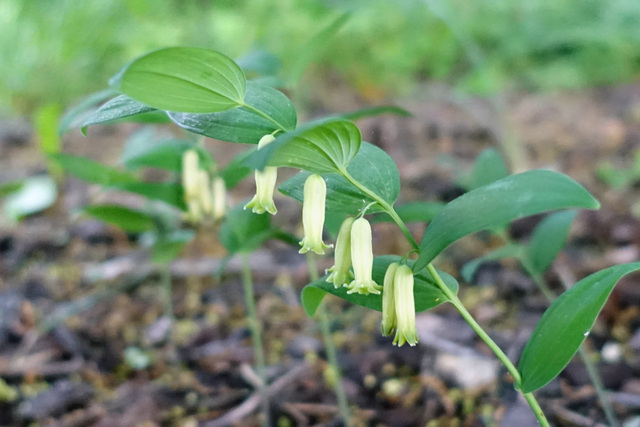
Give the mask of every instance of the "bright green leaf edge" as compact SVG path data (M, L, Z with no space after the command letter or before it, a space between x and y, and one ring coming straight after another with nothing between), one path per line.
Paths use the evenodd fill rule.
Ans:
M311 317L315 314L324 297L328 293L355 304L378 311L382 311L382 295L361 295L356 293L352 294L347 294L347 288L343 287L335 288L333 284L325 281L326 276L309 284L302 290L301 301L305 312ZM425 273L414 274L414 296L416 312L425 311L449 300L439 288L431 276ZM390 255L376 257L374 261L372 277L378 284L382 285L387 268L392 263L400 260L400 256ZM457 294L459 286L457 280L445 272L439 271L439 275L453 294ZM413 261L407 263L412 266Z
M587 336L600 312L617 282L626 275L640 270L640 261L611 267L593 274L581 280L555 300L546 311L537 325L523 351L518 368L522 378L520 388L523 393L530 393L544 386L559 374L573 357Z
M125 95L120 95L108 101L92 114L89 118L85 120L81 126L81 131L85 136L87 132L87 128L91 125L109 123L125 118L155 111L156 109L148 106Z
M324 173L339 172L341 168L345 168L356 155L360 147L361 141L360 131L353 122L339 118L327 118L305 124L294 131L285 133L263 148L255 151L246 160L246 165L253 169L263 170L267 165L299 168L316 173ZM340 133L342 130L355 139L347 141L340 140ZM303 148L309 156L306 161L300 153ZM334 147L330 147L334 143L338 144Z

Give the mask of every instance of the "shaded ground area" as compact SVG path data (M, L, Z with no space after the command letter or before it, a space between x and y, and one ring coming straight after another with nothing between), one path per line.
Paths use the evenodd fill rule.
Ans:
M174 326L166 315L162 272L152 264L131 234L72 213L87 203L122 198L68 178L56 206L17 225L0 224L0 425L119 426L177 425L184 426L260 425L258 379L253 367L254 356L243 304L239 259L232 260L220 277L214 277L224 253L213 229L204 229L171 267ZM458 102L443 89L432 90L429 101L403 103L414 118L381 117L360 123L364 138L386 149L398 164L403 181L402 202L423 199L448 201L462 193L456 182L483 148L494 146L505 128L519 137L530 168L543 167L563 171L586 186L604 205L599 212L580 212L567 246L545 278L556 291L599 269L640 258L640 222L630 211L639 198L639 179L616 191L597 177L596 168L605 161L617 169L629 168L640 145L640 86L634 85L575 93L519 95L506 99L505 117L496 116L485 101ZM513 390L509 376L453 309L446 306L418 315L419 346L396 348L379 333L380 314L328 298L327 307L355 425L428 426L537 425L527 406ZM273 426L341 425L318 323L304 314L298 299L307 277L305 261L295 248L271 242L251 256L267 361ZM636 274L621 280L587 342L620 418L633 426L640 408L640 279ZM472 284L462 284L461 297L474 316L514 361L547 304L532 281L513 262L489 262L478 271ZM559 377L537 394L553 425L572 426L606 425L605 419L582 363L576 358ZM28 127L18 122L0 123L0 183L46 171ZM92 128L88 139L76 134L66 136L65 151L115 164L124 140L137 125ZM458 242L437 261L438 267L456 275L462 265L501 243L483 233ZM375 255L406 251L397 231L388 224L374 225ZM299 204L281 197L277 222L298 233ZM510 231L514 239L527 239L540 217L515 222ZM332 111L358 107L357 99L319 100L317 108ZM208 145L222 164L242 147L210 141ZM253 192L249 179L232 194L236 203ZM425 225L416 225L411 230L419 237ZM320 267L327 268L333 261L320 259Z

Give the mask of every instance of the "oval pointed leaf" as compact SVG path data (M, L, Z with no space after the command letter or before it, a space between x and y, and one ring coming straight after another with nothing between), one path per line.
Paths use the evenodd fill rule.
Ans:
M59 153L61 154L49 155L59 163L66 173L70 174L81 180L106 186L123 183L133 183L137 182L137 178L133 175L126 172L123 172L87 158L77 156L73 156Z
M394 161L381 149L371 144L363 142L359 152L347 168L350 175L365 185L374 193L390 204L394 203L399 195L400 185L399 173ZM356 214L374 201L370 196L362 192L338 173L324 174L327 187L326 206L327 211L349 214ZM310 172L301 172L281 185L279 189L282 193L302 202L304 183ZM381 207L376 204L368 208L367 213L373 213L381 211Z
M347 289L343 287L335 288L333 284L325 281L326 276L309 284L303 289L301 297L303 307L309 316L313 316L325 295L329 293L356 304L378 311L382 311L382 295L373 295L347 294ZM428 273L424 272L414 275L414 299L416 312L424 311L434 307L448 300L444 293L440 290ZM393 262L397 262L401 258L393 255L387 255L374 258L372 278L382 286L387 268ZM446 273L439 271L440 277L455 295L458 291L458 284L455 278ZM413 265L411 260L408 265Z
M331 118L307 124L294 131L280 136L274 141L251 155L247 160L248 166L261 170L266 166L283 166L303 169L315 173L324 173L337 172L346 167L357 154L361 144L361 133L355 124L347 120Z
M183 129L212 138L224 141L256 144L262 136L279 131L286 132L294 130L297 124L296 110L291 102L282 92L267 86L252 82L248 82L244 103L268 115L273 120L268 120L255 112L243 107L216 113L200 114L168 112L171 120Z
M521 245L513 243L515 244L508 244L498 248L480 257L466 263L460 271L460 274L465 281L470 283L473 279L477 270L484 262L510 258L520 258L523 249Z
M246 202L238 205L233 208L226 217L220 228L220 240L224 247L231 253L248 253L254 250L271 237L273 236L273 230L271 227L271 215L265 214L256 214L249 210L243 209Z
M120 183L110 186L113 188L138 194L152 200L159 200L182 210L186 210L186 205L184 201L184 196L182 184L173 183L155 182L132 182L130 183Z
M523 351L518 368L522 378L521 389L523 393L530 393L542 387L558 375L573 357L591 329L598 315L617 282L624 276L640 269L640 262L611 267L593 274L581 280L555 300L545 312L534 331Z
M88 118L82 125L82 131L85 135L88 126L96 124L112 122L121 119L155 111L156 109L148 106L125 95L121 95L112 99L103 105Z
M152 230L155 228L155 223L152 217L143 212L119 205L92 205L84 208L83 212L97 219L114 225L119 227L125 231L136 233Z
M183 47L173 47L159 50L149 53L135 60L116 76L114 83L124 94L149 106L164 110L197 113L204 113L222 111L237 107L243 103L246 87L246 79L241 69L233 60L218 52L201 48Z
M524 254L527 265L535 274L543 274L551 265L557 255L565 245L571 225L577 214L577 211L563 211L549 215L540 222L534 230L529 244L526 248Z
M422 269L453 242L462 237L483 230L503 225L516 219L552 210L571 208L580 208L595 209L599 208L599 203L587 190L567 176L559 173L547 170L533 170L504 178L491 184L471 191L448 203L429 225L423 236L420 248L420 254L415 268Z
M508 169L501 154L495 148L490 148L485 150L480 154L475 163L472 172L464 186L468 189L472 190L489 184L510 175Z
M194 232L187 230L176 230L153 245L151 255L151 259L154 263L161 264L167 264L177 257L183 249L195 236Z

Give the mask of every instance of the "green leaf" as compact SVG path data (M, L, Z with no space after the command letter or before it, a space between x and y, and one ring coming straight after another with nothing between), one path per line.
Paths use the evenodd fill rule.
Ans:
M474 167L464 186L469 190L472 190L484 186L501 179L509 175L508 169L501 154L497 150L490 148L483 151L476 160Z
M82 133L86 135L88 126L96 124L113 122L117 120L150 112L157 110L125 95L120 95L108 101L86 119L82 125Z
M378 106L361 109L351 112L343 113L336 116L343 119L355 121L364 118L371 117L384 114L391 114L406 117L410 117L413 115L406 110L400 107L394 106Z
M350 302L359 305L378 311L382 311L382 295L373 295L347 294L347 288L341 287L336 289L333 284L325 281L326 276L307 285L302 291L301 300L306 313L310 316L314 315L322 300L327 293L337 296ZM434 307L448 300L427 272L414 274L414 296L416 312L424 311ZM401 257L393 255L387 255L374 258L372 278L382 286L387 268L392 262L397 262ZM458 284L455 278L446 273L439 271L441 277L447 286L455 295L458 291ZM414 263L409 261L410 266Z
M42 176L33 176L22 181L20 187L6 196L3 201L3 216L10 221L15 222L26 216L40 212L48 208L55 203L57 196L57 185L50 176L44 175Z
M155 243L152 248L151 259L154 263L161 264L167 264L176 258L187 244L195 237L195 233L188 230L177 230Z
M220 228L220 241L230 253L248 253L254 250L271 237L273 233L271 227L271 215L267 214L255 214L250 210L244 210L243 207L246 203L241 203L233 208L226 217Z
M176 207L182 210L186 210L186 203L185 205L182 185L176 183L150 182L130 182L128 183L123 183L113 184L111 187L124 191L126 191L141 195L152 200L159 200Z
M577 214L577 211L562 211L550 215L543 219L535 229L532 235L531 240L524 253L524 257L528 267L536 274L543 274L549 267L557 255L565 245L566 241L571 225Z
M122 152L121 157L121 161L127 169L134 170L143 167L150 167L177 172L181 171L183 153L187 150L194 147L194 144L189 141L173 139L160 140L155 136L153 132L148 132L148 128L138 132L128 139Z
M358 181L364 184L374 193L390 204L394 203L399 194L400 186L399 173L393 160L381 149L371 144L364 142L356 156L346 169L350 175ZM323 174L327 185L326 210L340 213L351 214L359 213L362 209L374 201L370 196L362 192L354 186L341 175L336 173ZM303 188L305 180L309 176L310 172L301 172L279 186L279 190L284 194L302 202L303 198ZM373 213L381 211L381 207L375 203L366 212Z
M155 229L155 222L151 216L143 212L119 205L92 205L84 207L83 212L97 219L117 226L127 232L138 233Z
M405 223L416 222L429 222L444 208L445 204L442 202L427 202L417 201L394 207L396 212ZM393 222L393 219L387 213L380 213L371 220L372 223L379 222Z
M555 300L545 312L524 349L518 367L522 380L520 385L523 393L530 393L542 387L558 375L573 357L591 329L598 315L617 282L624 276L640 269L640 262L611 267L593 274L581 280Z
M533 170L504 178L487 186L473 190L448 203L429 225L424 233L420 247L420 255L416 263L416 268L422 269L452 243L462 237L482 230L500 226L516 219L552 210L571 208L580 208L595 209L599 208L599 203L587 190L567 176L559 173L547 170Z
M59 153L50 156L58 162L66 172L81 180L106 186L137 181L136 177L126 172L120 171L84 157L74 156Z
M168 112L169 118L180 127L191 132L220 140L232 142L257 144L262 136L279 131L287 132L295 129L297 124L296 110L290 100L281 92L270 87L248 81L245 99L245 103L269 116L272 120L267 119L253 111L243 107L216 113L198 114Z
M94 113L96 109L94 106L99 103L103 102L117 94L115 90L111 88L92 94L84 98L78 103L67 110L61 119L58 130L59 133L62 134L74 128L81 127L84 122Z
M522 246L518 244L508 244L498 248L478 258L466 263L460 271L460 274L466 282L471 282L477 270L480 266L484 262L508 258L519 258L523 250Z
M247 160L247 166L261 170L266 166L283 166L303 169L315 173L321 173L337 172L346 167L357 154L361 144L361 137L360 132L356 125L349 121L341 119L331 118L309 123L292 132L285 133L269 144L251 155Z
M201 48L185 47L173 47L155 51L138 58L125 67L114 79L113 84L126 95L151 107L164 110L197 113L203 113L223 111L243 105L246 86L246 80L243 72L233 60L218 52Z
M252 173L253 169L248 168L244 163L246 158L252 153L249 149L234 157L221 171L220 173L228 190L234 187L243 179Z

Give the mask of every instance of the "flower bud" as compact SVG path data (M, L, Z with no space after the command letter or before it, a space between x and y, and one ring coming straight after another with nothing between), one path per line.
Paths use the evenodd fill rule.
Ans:
M198 188L199 179L198 175L199 167L199 159L196 150L191 149L184 152L182 159L182 182L185 198L185 202L189 203L189 199L197 198L199 193Z
M203 170L198 170L198 190L199 195L198 199L204 213L206 214L210 214L212 210L212 197L209 174Z
M255 170L256 194L251 201L244 206L244 209L252 208L252 212L259 214L266 212L275 215L277 211L273 200L273 196L277 179L277 167L272 167L266 166L263 171ZM267 134L261 138L258 144L258 150L259 150L276 139L272 134Z
M396 329L395 294L394 277L399 265L398 263L391 263L388 267L384 278L382 294L382 322L381 327L383 336L390 336Z
M220 176L215 176L212 181L212 216L214 221L218 221L224 218L226 211L226 203L227 193L225 184L224 179Z
M395 345L402 346L405 342L412 346L416 345L418 341L416 330L414 295L413 291L414 285L414 278L413 273L410 267L406 265L402 265L397 268L393 279L394 287L394 298L397 327L393 343Z
M332 247L332 245L327 245L322 241L322 237L325 215L326 184L323 178L317 174L312 174L305 180L303 195L303 221L304 237L299 243L302 247L298 253L305 253L310 250L318 254L324 254L324 250Z
M349 283L352 277L351 269L351 229L354 222L354 217L347 217L342 223L336 240L334 256L334 266L327 270L330 274L325 281L332 282L336 288Z
M373 257L372 244L372 236L371 227L368 221L364 218L360 218L354 221L351 231L351 255L355 279L347 286L349 289L348 294L356 292L360 294L368 295L369 293L380 294L381 288L372 278Z

